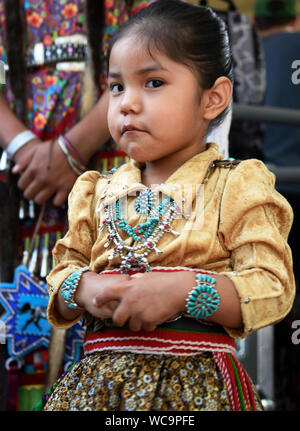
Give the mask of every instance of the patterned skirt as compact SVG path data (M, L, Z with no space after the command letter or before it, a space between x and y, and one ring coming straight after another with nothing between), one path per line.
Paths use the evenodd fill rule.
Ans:
M206 352L192 356L155 355L113 352L97 352L86 356L80 361L74 364L44 397L35 410L72 411L90 410L95 411L227 411L232 410L231 396L220 369L217 365L212 353ZM252 383L253 409L263 410L258 396Z

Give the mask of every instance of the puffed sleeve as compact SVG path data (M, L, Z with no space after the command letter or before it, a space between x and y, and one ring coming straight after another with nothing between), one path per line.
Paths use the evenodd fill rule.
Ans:
M53 250L53 268L47 277L47 281L49 293L49 300L47 313L50 324L62 328L66 328L71 326L78 321L81 317L73 321L66 321L58 314L54 306L55 297L63 281L73 272L78 268L90 265L91 250L96 238L97 229L96 225L95 208L95 188L100 175L97 171L88 171L79 177L73 187L68 199L68 231L64 237L57 242Z
M240 297L243 326L240 330L225 328L230 335L236 338L241 338L260 328L276 323L285 317L291 309L295 295L295 285L291 253L287 240L293 219L292 209L284 197L274 189L275 177L265 166L262 162L253 159L241 162L239 166L230 173L225 187L221 204L220 221L219 229L221 242L226 249L230 251L232 272L222 272L232 280Z

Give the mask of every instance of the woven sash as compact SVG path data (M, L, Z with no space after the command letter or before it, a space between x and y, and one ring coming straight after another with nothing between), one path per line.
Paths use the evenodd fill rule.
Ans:
M159 326L153 331L143 331L135 332L130 330L126 327L119 328L113 327L105 327L98 332L87 331L84 341L84 353L87 354L97 352L108 351L126 352L148 354L164 354L180 356L185 355L194 355L205 351L235 353L235 341L222 331L221 327L207 327L199 323L197 329L187 329L186 321L180 329L180 323L183 323L184 318L175 321L179 327L175 328L168 324Z
M143 331L135 332L130 330L125 326L121 328L112 326L107 327L103 324L100 330L94 330L88 329L84 341L84 354L105 351L112 351L151 354L186 355L194 355L205 351L231 353L235 354L236 351L234 339L229 336L222 327L218 325L208 326L194 319L183 316L178 320L161 324L153 331ZM151 271L159 272L193 271L199 273L204 273L204 271L182 267L154 267ZM101 274L115 274L120 272L118 269L102 271ZM133 270L129 272L132 274L141 271Z

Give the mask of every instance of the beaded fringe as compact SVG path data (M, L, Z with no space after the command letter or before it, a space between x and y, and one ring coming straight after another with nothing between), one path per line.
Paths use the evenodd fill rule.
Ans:
M257 411L252 385L249 376L237 359L229 353L219 352L213 352L213 356L225 382L229 395L231 406L233 411Z

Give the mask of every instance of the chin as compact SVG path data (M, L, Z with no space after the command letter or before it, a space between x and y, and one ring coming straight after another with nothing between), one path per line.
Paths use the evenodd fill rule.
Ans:
M144 157L140 155L141 156L134 154L127 154L129 157L139 163L145 163L150 161L149 158L149 157L144 156Z
M129 158L133 159L138 162L145 162L149 160L149 154L145 154L144 148L141 152L141 149L139 145L133 144L129 144L131 145L120 145L119 148L120 150L125 152Z

